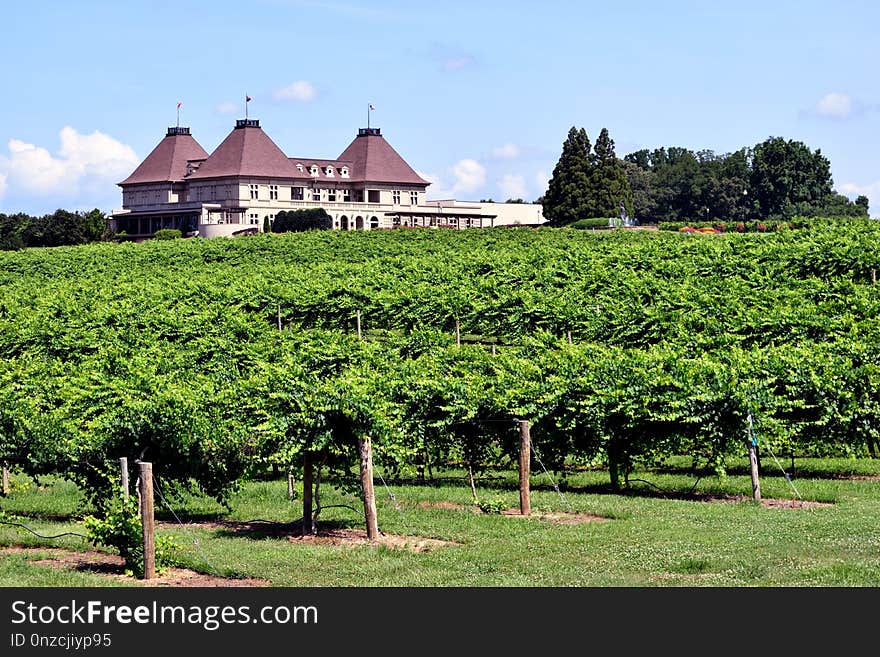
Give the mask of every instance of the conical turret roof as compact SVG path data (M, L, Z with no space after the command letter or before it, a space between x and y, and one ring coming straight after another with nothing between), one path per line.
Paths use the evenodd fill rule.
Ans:
M352 162L351 179L356 182L372 182L405 183L420 185L427 185L431 183L421 178L391 146L382 136L379 128L361 128L357 136L337 159Z
M189 128L173 127L168 129L167 134L128 178L122 181L119 185L142 183L171 182L182 180L186 174L188 160L194 160L207 158L208 154L190 134Z
M224 140L189 178L190 180L233 176L247 176L281 178L297 178L298 173L294 165L281 150L265 133L259 126L259 121L252 119L237 120L236 126Z

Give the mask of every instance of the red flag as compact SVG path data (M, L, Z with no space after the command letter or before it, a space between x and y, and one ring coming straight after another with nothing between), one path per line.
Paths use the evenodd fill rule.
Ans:
M250 96L246 96L246 102L250 102L252 100Z
M183 102L178 102L177 105L178 110L181 107L182 103Z

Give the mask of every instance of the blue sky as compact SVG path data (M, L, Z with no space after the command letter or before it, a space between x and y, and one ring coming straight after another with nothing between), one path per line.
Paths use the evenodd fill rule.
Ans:
M298 0L113 2L37 0L4 5L4 38L0 41L6 102L0 103L0 211L48 212L58 208L111 210L122 203L117 183L155 146L176 119L176 102L182 102L181 120L208 152L215 148L244 113L244 94L252 96L248 112L289 156L337 157L365 123L368 103L376 106L370 121L417 171L433 180L428 198L535 198L543 192L570 126L585 127L592 140L607 126L620 156L637 149L675 145L724 153L777 136L803 141L831 159L835 188L848 196L869 195L872 216L880 216L880 59L880 4L866 0L730 2L518 2Z

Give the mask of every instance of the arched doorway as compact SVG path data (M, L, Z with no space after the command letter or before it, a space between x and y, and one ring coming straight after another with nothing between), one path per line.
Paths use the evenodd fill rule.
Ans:
M340 217L339 223L341 230L349 230L349 221L348 216L344 215Z
M373 215L370 219L370 223L369 223L371 231L379 228L379 221L377 217Z
M363 230L364 228L364 221L362 216L357 216L355 220L355 229L358 230Z

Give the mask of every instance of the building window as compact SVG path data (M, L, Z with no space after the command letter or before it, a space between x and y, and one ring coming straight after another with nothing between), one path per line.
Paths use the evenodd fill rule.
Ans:
M259 186L255 184L249 184L250 199L254 200L258 199L258 196Z
M319 169L317 165L312 165L310 168L310 173L313 177L317 177L319 174Z
M304 168L302 164L297 162L296 167L299 173L304 171Z
M399 190L396 190L392 191L392 203L396 205L400 204L401 197L401 193Z
M336 200L336 190L334 189L328 189L327 196L329 202L335 202Z
M291 200L304 200L304 187L291 187Z
M250 213L249 216L249 223L255 225L259 224L259 217L258 213Z
M355 190L354 193L354 202L363 202L364 200L364 195L363 190Z
M266 215L267 220L268 219L270 227L273 225L275 217L275 214L270 214Z
M380 203L380 194L379 190L368 190L368 194L367 198L369 203Z
M345 178L349 178L349 169L346 167L342 167L341 170L341 176Z
M414 192L410 192L410 204L413 205L418 205L418 192L412 191Z
M350 190L347 189L342 191L342 198L343 202L350 202L351 200L351 194Z
M270 200L277 200L278 198L278 185L269 185L269 196Z
M311 192L311 196L313 201L320 201L320 196L321 190L319 189L313 189Z
M332 166L327 166L325 170L326 176L329 177L334 177L334 170Z

